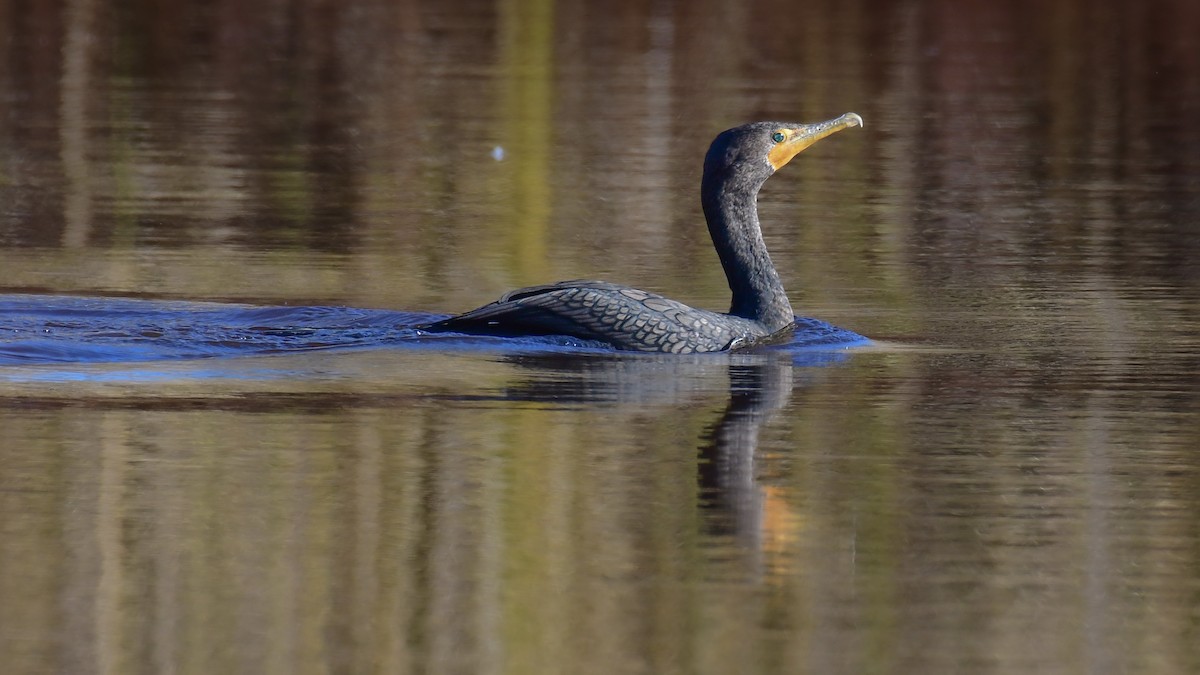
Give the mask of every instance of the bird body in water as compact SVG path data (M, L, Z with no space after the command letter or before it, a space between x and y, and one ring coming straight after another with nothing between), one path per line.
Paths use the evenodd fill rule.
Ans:
M792 330L795 316L778 273L764 243L757 210L757 195L767 178L814 142L847 128L864 125L861 116L851 113L817 124L757 122L730 129L717 136L706 155L701 190L703 211L733 296L729 313L718 313L692 307L650 292L601 281L576 280L513 290L495 302L427 326L426 330L495 335L563 335L608 343L618 349L652 352L686 353L713 352L734 349L772 338Z

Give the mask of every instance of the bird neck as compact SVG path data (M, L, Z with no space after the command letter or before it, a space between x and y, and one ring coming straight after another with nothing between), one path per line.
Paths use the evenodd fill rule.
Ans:
M772 332L782 329L794 321L794 314L782 283L764 242L757 210L757 196L759 185L740 182L734 179L719 179L706 175L702 189L702 203L710 234L725 272L732 294L730 314L762 323Z

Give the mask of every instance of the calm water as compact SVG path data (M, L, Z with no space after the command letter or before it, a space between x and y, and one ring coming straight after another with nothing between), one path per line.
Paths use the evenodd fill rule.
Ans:
M0 2L0 504L0 657L5 673L898 673L1200 672L1200 41L1200 5L1190 2L890 2L791 3L479 2ZM698 209L699 162L714 133L752 118L818 120L858 111L868 123L815 145L769 182L760 201L769 244L799 311L874 338L872 346L836 351L777 350L688 358L614 354L562 345L405 344L391 328L415 317L473 308L516 286L568 278L617 280L719 310L729 298Z

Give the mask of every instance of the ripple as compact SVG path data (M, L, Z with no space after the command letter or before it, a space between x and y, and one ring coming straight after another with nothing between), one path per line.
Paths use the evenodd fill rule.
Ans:
M273 306L69 296L0 295L0 365L138 362L296 353L318 350L409 347L414 348L494 350L498 351L613 352L605 343L562 336L497 337L423 332L417 327L445 317L439 314L332 306ZM797 318L796 332L788 343L762 347L767 350L825 351L869 344L863 336L815 319Z

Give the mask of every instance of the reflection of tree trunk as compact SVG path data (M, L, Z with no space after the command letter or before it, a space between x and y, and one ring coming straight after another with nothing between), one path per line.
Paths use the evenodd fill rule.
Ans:
M123 420L106 418L87 448L92 460L73 465L66 479L76 503L65 510L64 546L66 563L63 582L63 597L69 599L63 607L65 641L61 659L67 672L118 673L125 645L122 633L128 616L123 613L124 589L123 572L129 553L124 544L122 526L124 517L123 490L128 446L123 435Z
M762 543L763 493L756 480L756 457L760 430L770 418L790 401L792 369L790 364L771 362L751 365L735 365L730 367L730 398L724 413L708 432L699 454L699 479L703 506L719 515L711 524L717 531L731 534L749 551L760 552Z
M544 282L548 259L546 245L551 208L550 184L553 114L553 75L554 5L546 0L510 1L500 3L500 18L502 85L503 142L510 145L511 184L509 205L512 258L518 265L515 273L520 285Z
M60 121L61 158L65 180L64 229L62 243L65 248L79 248L86 245L90 234L92 211L91 177L88 162L87 102L90 79L90 48L95 20L95 0L68 0L65 13L66 31L63 46L63 70L61 82Z
M110 674L122 672L121 663L124 650L123 612L124 582L124 568L129 554L124 545L125 534L122 530L125 501L122 491L124 481L128 447L127 439L123 438L124 420L107 420L100 440L101 452L96 524L97 549L99 561L95 608L96 660L99 673Z

